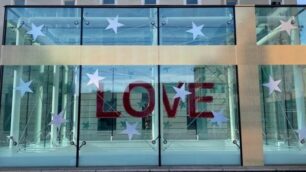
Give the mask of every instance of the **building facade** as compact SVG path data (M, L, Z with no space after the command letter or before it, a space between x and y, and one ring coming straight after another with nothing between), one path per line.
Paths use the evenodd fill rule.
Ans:
M45 1L41 0L2 0L0 4L2 33L1 58L0 154L0 167L54 167L117 166L216 165L249 166L289 165L306 165L306 116L305 107L306 71L305 49L306 40L305 23L306 14L304 6L298 6L294 0L275 1L271 0L256 0L256 6L254 0L203 0L199 1L179 0L158 0L154 1L140 0L64 0Z

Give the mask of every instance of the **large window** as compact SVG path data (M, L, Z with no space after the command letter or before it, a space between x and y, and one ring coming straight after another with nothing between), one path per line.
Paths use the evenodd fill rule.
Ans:
M88 45L157 45L157 10L152 8L88 8L84 8L84 21L83 40L83 44Z
M189 165L193 164L200 165L240 165L240 142L237 94L236 70L234 66L218 66L208 65L206 66L161 66L160 77L162 85L162 112L161 116L162 126L162 163L168 165Z
M235 23L234 18L233 8L161 8L160 11L160 44L163 45L231 45L235 44L235 31L234 27Z
M76 162L75 155L76 147L70 144L76 141L77 137L77 99L76 95L78 87L74 84L78 77L78 69L73 66L5 66L3 73L4 79L2 84L0 120L0 166L8 166L12 167L23 166L75 166Z
M275 65L273 66L265 65L260 67L262 96L262 115L264 150L264 154L265 164L306 164L306 147L305 143L306 135L305 94L305 87L306 89L305 80L306 76L305 74L306 70L305 66L291 66Z
M75 66L5 66L3 73L5 77L2 86L0 120L0 166L73 166L77 163L81 166L122 165L158 165L160 161L162 165L240 165L240 145L237 98L236 70L235 66L89 66L82 66L81 70ZM128 157L123 161L121 157ZM78 158L75 152L79 151Z
M7 10L5 41L5 45L109 45L231 45L235 44L235 30L234 11L232 7L204 8L197 7L193 8L149 8L145 7L139 8L91 8L87 7L71 8L62 8L12 7L8 7Z
M306 44L306 34L304 27L306 23L305 19L306 15L305 8L303 7L256 7L256 23L257 45L295 45Z
M79 8L7 8L7 16L5 40L5 45L80 45L81 11Z

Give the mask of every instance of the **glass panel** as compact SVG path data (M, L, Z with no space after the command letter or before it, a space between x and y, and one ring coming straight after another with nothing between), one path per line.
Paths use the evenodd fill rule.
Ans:
M76 127L77 113L77 96L74 90L78 91L74 83L78 84L77 80L78 76L78 70L73 66L5 66L3 72L4 78L2 86L0 122L0 167L36 166L75 166L76 162L76 150L75 146L71 145L76 138L77 131Z
M162 119L162 150L162 165L240 165L240 150L238 112L236 70L234 66L161 66L161 79L163 94L161 102L163 102Z
M305 143L306 135L305 100L305 91L306 86L304 81L306 78L306 66L265 65L260 67L261 78L262 106L262 116L264 148L265 164L306 164L306 147Z
M235 22L234 19L233 8L160 8L160 44L163 45L231 45L235 44L235 31L234 26Z
M84 19L83 42L84 45L157 45L157 10L150 8L105 8L101 9L95 8L84 8Z
M82 69L81 109L81 116L80 141L86 141L86 145L81 148L80 153L80 166L115 165L158 165L158 159L158 103L155 102L157 95L157 68L152 66L84 66Z
M256 24L257 44L260 45L298 45L306 43L306 33L303 27L306 23L305 19L306 13L304 7L257 7L256 10Z
M80 18L81 10L78 8L7 8L6 33L6 40L5 44L8 45L80 45Z

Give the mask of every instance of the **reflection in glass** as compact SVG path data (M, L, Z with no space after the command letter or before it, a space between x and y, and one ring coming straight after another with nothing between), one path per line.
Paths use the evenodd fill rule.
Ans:
M162 131L162 164L167 165L189 165L193 164L202 165L240 165L240 147L237 98L237 91L236 71L234 66L161 66L161 79L163 94L162 98L163 106L161 123L163 124Z
M235 44L235 34L234 25L235 23L234 19L233 8L160 8L160 44L163 45L231 45Z
M81 109L81 116L80 141L86 141L87 144L80 149L80 165L85 166L108 165L158 165L158 115L157 113L158 105L155 100L157 95L156 89L157 79L157 68L153 66L84 66L82 69Z
M304 81L306 76L305 73L305 66L291 66L275 65L273 66L265 65L260 67L261 79L262 87L261 85L262 92L262 117L264 145L265 164L306 164L306 149L305 140L306 134L305 102L304 91L306 87Z
M157 45L157 10L152 8L98 8L84 8L84 21L83 40L83 44L88 45Z
M306 36L305 31L303 27L306 23L305 19L306 13L304 7L256 7L256 24L257 44L260 45L298 45L306 43Z
M77 112L77 87L74 86L78 77L78 69L73 66L5 66L3 73L4 79L3 79L1 99L0 127L0 166L8 166L12 167L23 166L75 166L76 162L75 159L76 148L70 143L76 140L77 130L76 126Z
M7 45L80 45L80 30L81 10L78 8L7 8L7 13L5 43Z

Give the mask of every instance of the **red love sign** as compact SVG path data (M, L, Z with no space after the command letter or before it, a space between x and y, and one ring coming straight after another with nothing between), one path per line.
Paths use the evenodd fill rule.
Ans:
M135 82L129 84L125 90L122 98L124 107L127 113L134 117L141 118L146 117L150 115L154 109L155 105L155 91L153 87L150 83L140 82ZM188 108L187 112L191 118L213 118L212 112L196 112L196 104L199 102L209 103L213 102L213 96L195 96L196 89L212 89L215 85L212 83L189 83L188 86L189 90L191 93L188 100ZM139 111L136 110L131 106L130 97L131 92L138 87L140 87L146 90L148 95L148 104L143 110ZM97 99L96 112L96 118L116 118L120 116L121 112L117 111L108 112L104 111L104 94L103 90L97 91L96 101ZM164 107L167 114L169 118L175 118L180 99L179 97L175 98L171 106L164 84L163 86L162 95ZM182 87L182 83L178 83L178 87Z

